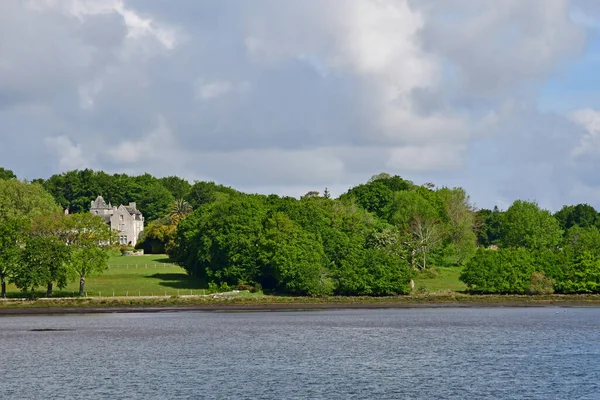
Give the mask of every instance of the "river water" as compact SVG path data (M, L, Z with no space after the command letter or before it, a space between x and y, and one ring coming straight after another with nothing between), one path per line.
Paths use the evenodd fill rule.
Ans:
M246 399L600 399L600 308L474 308L470 309L340 310L315 312L226 313L181 312L177 313L1 317L0 322L0 398L11 399L58 398L121 399ZM61 331L31 331L53 329Z

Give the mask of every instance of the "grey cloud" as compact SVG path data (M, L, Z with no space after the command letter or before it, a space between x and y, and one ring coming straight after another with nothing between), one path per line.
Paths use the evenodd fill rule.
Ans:
M113 172L177 174L193 179L212 179L243 188L294 194L333 185L339 191L386 169L419 183L460 184L472 191L476 203L489 206L519 197L539 197L553 206L567 200L577 180L588 182L589 168L572 166L570 151L585 131L562 116L541 114L535 110L535 90L551 72L578 54L585 39L583 28L570 22L568 1L544 0L544 13L539 13L541 2L451 0L447 2L411 1L408 9L401 0L366 1L362 0L293 2L232 0L208 2L179 0L176 7L159 0L142 0L108 3L98 0L97 5L123 5L118 9L72 16L62 7L30 10L20 1L3 2L0 11L0 132L19 132L19 136L0 137L0 157L6 166L31 179L74 166L92 166ZM132 24L132 16L148 21L150 32ZM28 161L17 154L32 155Z

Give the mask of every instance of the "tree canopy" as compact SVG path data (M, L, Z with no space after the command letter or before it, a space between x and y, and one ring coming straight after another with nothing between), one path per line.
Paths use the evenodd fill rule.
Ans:
M597 268L600 263L600 214L589 204L566 206L554 214L531 201L516 200L507 210L475 210L465 189L438 187L432 183L418 184L383 172L334 199L329 192L310 191L300 198L247 194L214 182L188 181L176 176L158 178L148 174L133 176L86 169L69 171L30 183L16 179L12 171L0 169L0 222L5 222L0 232L0 281L18 283L25 289L52 283L61 285L64 280L57 265L24 269L23 265L39 258L36 249L46 248L59 254L60 244L49 237L56 237L69 246L68 256L63 263L70 279L79 277L82 289L87 274L102 271L105 261L101 250L111 233L102 231L103 222L88 215L90 203L99 194L114 205L135 202L146 218L146 228L137 246L148 252L166 252L191 274L216 287L228 288L243 285L261 287L270 292L300 295L383 295L408 293L410 279L420 271L438 267L463 267L462 278L470 290L488 293L600 292ZM76 215L70 219L62 216L61 207ZM81 232L97 232L89 237Z

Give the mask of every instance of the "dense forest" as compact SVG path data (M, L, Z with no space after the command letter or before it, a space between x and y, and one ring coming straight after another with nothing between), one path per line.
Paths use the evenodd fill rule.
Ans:
M80 272L92 255L100 272L103 258L94 252L111 241L94 218L87 217L90 203L99 194L114 204L136 202L146 218L146 228L137 246L149 253L166 253L192 275L202 279L210 287L224 289L239 287L297 295L392 295L409 293L411 279L440 267L462 267L461 279L471 292L528 294L600 292L600 215L591 205L565 206L555 214L541 208L534 202L517 200L506 210L474 209L466 192L460 188L437 187L430 183L422 185L383 173L333 199L327 190L309 192L299 199L274 195L247 194L212 182L189 182L178 177L157 178L148 174L132 176L88 170L75 170L31 182L19 181L13 172L0 167L0 278L27 290L38 284L65 283L65 274L51 274L63 265ZM31 272L46 253L61 254L65 252L64 258L57 257L38 272ZM74 232L90 231L94 225L94 241L72 236ZM85 272L72 275L84 280ZM69 217L60 211L69 210Z

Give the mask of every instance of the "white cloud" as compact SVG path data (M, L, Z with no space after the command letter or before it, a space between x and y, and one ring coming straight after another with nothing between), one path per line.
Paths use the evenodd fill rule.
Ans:
M584 27L596 29L600 28L600 20L596 17L590 15L586 13L581 9L577 7L573 7L570 12L570 19L575 23Z
M572 120L584 128L587 132L580 140L579 144L574 149L572 154L575 156L580 156L589 153L596 154L600 153L600 110L587 109L583 109L572 112L571 116Z
M0 159L19 165L33 177L84 165L91 159L97 167L117 172L167 174L212 179L250 190L254 187L289 191L328 186L349 187L384 169L413 180L466 185L479 205L537 195L540 202L556 204L581 193L570 182L594 185L595 155L600 150L594 110L574 113L573 120L588 127L587 133L563 116L538 113L536 106L538 90L546 78L580 54L584 46L586 27L575 16L570 0L343 0L309 0L283 3L279 0L257 0L253 2L184 2L176 8L156 0L13 0L0 2L0 132L17 132L0 147ZM54 149L52 161L44 158L45 150L30 146L44 167L23 163L13 149L27 148L26 142ZM25 118L26 110L44 109L43 118Z
M82 169L90 166L94 163L85 156L80 144L74 144L67 136L59 136L46 138L44 140L45 145L51 150L56 153L59 159L59 165L62 170Z
M395 148L390 150L391 155L387 163L388 167L393 170L401 170L411 172L421 172L447 170L454 170L463 166L463 161L464 153L466 149L464 145L440 146L431 145L419 147L415 146L410 146L399 148Z
M60 9L65 13L83 21L89 16L116 13L122 17L128 30L127 37L134 40L148 37L152 38L162 45L165 49L170 50L174 49L180 39L176 30L166 25L151 18L144 18L133 9L126 6L124 0L30 0L28 4L32 9L42 12L51 9Z
M225 95L230 92L233 88L232 83L225 81L218 81L205 83L200 80L197 84L198 97L204 100L207 100L219 97Z
M111 158L114 162L124 164L133 164L144 165L144 163L159 161L178 162L173 157L181 157L176 154L177 152L174 136L163 117L158 117L158 123L157 127L146 135L136 139L129 139L121 141L117 144L105 143L105 156Z

